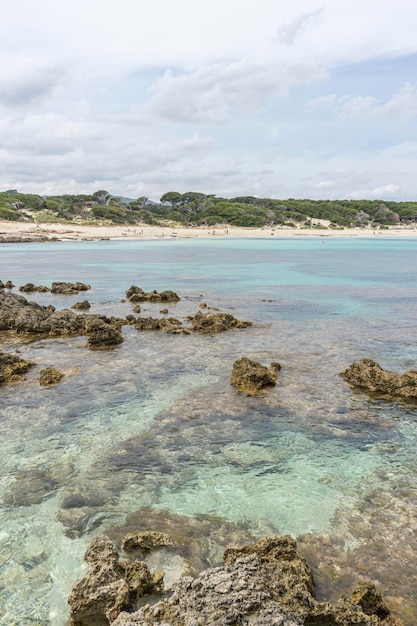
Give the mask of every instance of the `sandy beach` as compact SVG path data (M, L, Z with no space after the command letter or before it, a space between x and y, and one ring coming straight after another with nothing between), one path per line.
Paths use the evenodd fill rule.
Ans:
M218 237L241 238L248 237L252 238L287 237L330 237L417 236L417 228L408 226L383 229L357 228L347 229L274 227L250 228L228 226L210 227L168 227L141 225L132 226L103 224L99 225L65 224L57 223L35 223L4 221L0 221L0 241L35 240L53 239L64 240L135 239L174 238L205 238Z

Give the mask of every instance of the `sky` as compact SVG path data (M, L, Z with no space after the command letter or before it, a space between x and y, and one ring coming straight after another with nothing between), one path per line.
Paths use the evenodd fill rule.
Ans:
M224 197L247 195L278 198L417 200L417 8L413 0L189 0L0 0L0 191L11 189L42 195L88 193L101 189L130 198L145 196L156 201L167 191L198 191Z

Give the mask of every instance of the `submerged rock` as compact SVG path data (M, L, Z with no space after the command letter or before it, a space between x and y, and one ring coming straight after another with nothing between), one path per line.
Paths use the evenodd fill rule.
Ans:
M277 373L282 367L277 363L271 363L270 369L263 365L246 357L242 357L233 364L233 368L231 376L231 384L239 390L250 396L256 396L260 395L261 390L269 386L275 386L277 379Z
M36 364L31 361L25 360L15 355L0 353L0 384L17 382L23 379L23 374L32 366Z
M138 550L142 552L147 552L157 547L172 545L173 541L166 533L155 531L143 531L136 533L130 533L125 536L122 543L122 549L128 552L134 550Z
M215 334L227 331L232 328L237 328L239 329L246 328L252 325L252 321L242 321L234 317L233 315L225 313L203 313L199 311L191 318L191 322L193 331L202 333L203 334Z
M298 553L295 540L288 536L260 539L254 544L243 546L233 546L225 550L225 566L204 570L196 579L186 576L174 584L171 596L154 604L147 604L136 610L131 606L122 611L112 623L116 626L211 626L217 625L232 626L247 624L259 626L401 626L402 622L391 615L373 584L361 583L348 598L342 598L335 603L319 602L315 599L313 578L309 567L304 558ZM101 623L90 620L89 624ZM117 562L111 554L112 563ZM85 622L71 622L77 625Z
M39 381L41 386L46 386L56 384L62 380L64 374L57 369L53 367L49 367L41 370L40 375Z
M339 375L353 386L365 389L371 392L375 392L394 397L417 398L417 370L410 370L401 375L394 372L386 371L377 363L371 359L364 358L359 361L355 362Z
M180 301L180 297L174 292L170 290L167 290L162 292L158 292L155 290L151 292L146 292L140 288L136 286L132 285L126 292L127 298L132 302L146 302L144 301L155 302L172 303Z

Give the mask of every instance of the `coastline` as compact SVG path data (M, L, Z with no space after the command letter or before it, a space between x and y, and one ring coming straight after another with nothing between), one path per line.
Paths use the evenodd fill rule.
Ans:
M132 239L185 238L210 238L214 237L241 238L299 237L395 237L400 236L417 237L417 227L390 227L385 229L357 228L334 229L324 228L314 228L266 227L258 228L226 226L214 227L178 227L139 225L93 225L50 223L36 223L0 221L0 243L57 240L69 240Z

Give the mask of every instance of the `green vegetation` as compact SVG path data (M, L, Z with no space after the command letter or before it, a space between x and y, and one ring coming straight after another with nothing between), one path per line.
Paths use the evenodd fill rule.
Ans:
M289 198L285 200L244 196L227 199L198 192L181 193L173 191L165 193L158 203L149 202L145 196L134 200L113 196L105 190L100 190L90 195L41 196L10 191L0 192L0 219L20 221L49 221L95 223L137 224L203 226L228 225L244 227L271 227L281 225L322 228L336 228L370 226L379 227L417 222L417 202L397 202L378 200L317 200Z

